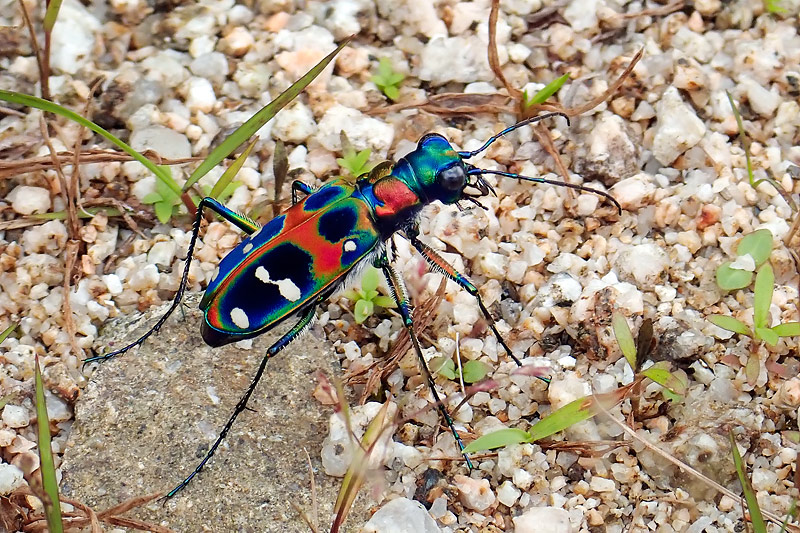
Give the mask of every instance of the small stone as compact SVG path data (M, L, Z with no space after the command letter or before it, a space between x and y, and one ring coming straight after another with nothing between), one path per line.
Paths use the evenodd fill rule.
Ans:
M212 111L217 99L212 85L207 79L196 77L191 77L184 85L186 105L192 112L199 111L204 113L208 113Z
M233 57L240 57L246 54L255 43L255 39L247 29L243 27L237 26L232 29L219 43L219 51L224 53Z
M91 12L79 2L64 2L58 12L58 23L53 26L50 57L50 65L53 70L69 74L75 74L82 67L94 59L92 52L95 45L96 36L101 32L101 23Z
M30 415L24 407L12 404L7 404L4 408L2 414L2 419L6 426L13 428L27 427L30 423Z
M462 475L457 475L454 479L454 485L458 488L460 501L468 508L478 511L483 511L487 509L495 503L495 495L490 487L490 483L488 479L475 479Z
M569 513L564 509L552 507L533 507L521 515L513 518L516 533L571 533L572 530L569 518Z
M319 122L319 132L317 137L321 145L330 151L338 151L342 150L341 141L341 132L345 133L355 150L363 150L368 148L373 150L373 155L385 154L391 145L394 135L394 127L384 121L367 116L357 110L337 104L331 107Z
M590 483L590 487L592 491L599 492L612 492L616 490L616 484L613 480L598 476L593 476Z
M499 502L511 508L515 504L521 493L521 491L515 487L511 481L507 480L498 488L497 494L497 498Z
M654 287L669 265L670 259L666 252L655 243L645 243L637 245L625 246L619 254L615 264L620 273L630 274L640 287Z
M217 52L210 52L201 55L194 59L189 66L190 71L197 77L206 79L214 83L222 83L228 75L228 61L224 54Z
M136 150L142 152L149 149L154 151L163 157L176 159L191 157L191 146L187 137L180 133L159 125L152 125L133 130L130 139L130 145Z
M297 144L305 141L317 131L317 126L310 108L297 100L296 102L285 109L275 117L272 129L273 136L287 143Z
M39 187L21 185L14 188L7 196L7 200L11 202L12 209L17 213L23 215L30 215L34 213L45 213L51 208L51 200L49 190Z
M361 533L441 533L441 530L422 504L406 498L398 498L389 502L379 509L361 529Z
M161 265L165 267L169 267L174 259L177 247L177 243L174 241L164 241L162 242L158 242L153 245L148 253L147 259L148 263Z
M651 177L648 174L640 173L617 182L611 188L610 192L618 202L622 205L623 209L634 211L645 206L648 200L656 192L656 187Z
M4 462L0 462L0 495L6 496L24 484L24 478L23 471L16 466Z
M698 143L706 133L706 125L698 118L693 109L683 102L677 88L669 87L664 93L657 105L657 113L658 121L655 129L652 148L654 157L663 165L669 165L680 155Z
M760 115L769 118L773 116L775 111L781 103L782 99L779 93L767 89L751 78L743 76L739 83L740 87L745 91L751 108Z

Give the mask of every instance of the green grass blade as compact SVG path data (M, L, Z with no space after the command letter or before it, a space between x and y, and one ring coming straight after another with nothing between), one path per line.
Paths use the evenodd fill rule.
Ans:
M653 365L640 373L668 390L675 395L682 396L686 393L687 387L688 385L675 376L668 370L658 365Z
M46 12L43 22L43 27L46 32L51 32L56 22L58 15L62 2L62 0L50 0Z
M726 315L709 315L708 320L719 327L733 332L752 337L754 335L747 326L737 319Z
M220 195L233 180L241 168L254 146L257 139L253 139L246 148L225 171L213 187L209 195L211 198L218 199Z
M265 124L277 114L282 108L295 99L298 94L308 86L350 41L352 37L348 37L338 47L275 99L260 110L223 141L220 145L211 152L192 174L182 189L187 190L212 169L226 158L251 137Z
M630 329L626 319L620 312L614 312L612 319L612 327L619 346L624 356L633 370L636 371L637 362L636 357L637 352L635 343Z
M531 437L529 433L520 429L514 428L506 428L481 436L466 446L463 452L469 454L484 450L490 450L503 447L514 444L531 442Z
M542 104L562 87L569 78L569 74L565 74L558 78L557 78L549 83L535 94L531 99L525 102L525 107L527 108L533 105Z
M752 524L754 533L767 533L767 528L757 501L756 496L746 472L745 466L737 447L732 431L730 437L734 462L739 479L743 489L745 499L750 515L750 520Z
M35 108L58 115L73 121L91 130L121 149L143 165L154 174L177 195L181 194L180 186L158 166L111 133L75 112L52 102L40 98L11 91L0 90L0 100Z
M774 288L774 274L770 263L766 263L757 271L754 289L754 329L769 328L769 309L771 304Z
M0 332L0 343L1 343L15 330L18 325L19 324L15 323L6 328L1 334Z
M40 469L45 496L43 503L47 522L50 533L63 533L63 528L55 467L51 446L51 437L43 383L37 355L35 359L35 388L38 434L38 445L40 460Z

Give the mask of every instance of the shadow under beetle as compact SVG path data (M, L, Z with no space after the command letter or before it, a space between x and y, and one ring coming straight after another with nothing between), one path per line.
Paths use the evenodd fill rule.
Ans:
M418 218L423 207L437 200L445 204L459 204L463 199L482 207L477 199L495 192L482 175L493 174L532 182L554 184L601 195L612 201L621 212L619 203L608 193L579 185L475 167L465 161L486 149L497 139L522 126L561 114L550 113L522 121L493 136L475 151L456 151L443 135L428 133L420 139L416 149L396 162L384 161L353 183L338 178L315 190L299 180L292 183L292 206L262 226L206 196L199 204L179 289L169 309L152 328L135 341L116 351L87 359L86 363L107 360L139 345L159 329L180 303L187 284L189 269L205 209L210 209L248 234L221 262L200 303L204 316L201 330L204 341L214 347L258 336L293 316L300 318L296 324L267 350L252 381L214 443L194 471L166 495L170 498L187 485L201 470L214 454L239 414L244 410L265 369L267 362L311 325L319 304L355 277L361 265L372 264L383 272L437 406L462 450L464 446L438 393L413 329L412 310L404 283L390 262L386 244L395 233L403 234L432 267L452 280L475 297L483 315L500 344L517 365L522 365L503 339L474 285L419 239ZM469 457L464 455L468 465L472 467Z

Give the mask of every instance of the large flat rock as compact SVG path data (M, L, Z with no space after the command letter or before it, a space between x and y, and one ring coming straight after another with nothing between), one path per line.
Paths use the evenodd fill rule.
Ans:
M63 461L62 493L100 511L130 498L171 489L193 470L215 438L243 394L268 346L279 336L278 332L256 338L250 351L232 345L212 349L203 343L199 331L202 315L197 308L198 295L190 295L183 318L180 310L143 346L98 366L76 406L76 420ZM290 502L294 502L311 514L308 462L303 449L308 450L315 471L321 526L327 527L340 482L323 474L319 458L322 440L327 433L327 419L331 412L312 398L317 368L331 375L340 367L332 346L313 332L302 336L268 363L267 370L249 403L251 409L241 413L230 434L206 468L183 491L163 505L159 501L129 512L131 516L183 532L218 531L223 532L309 532ZM131 341L153 324L166 306L115 324L106 341ZM348 524L364 524L365 512L357 502ZM288 322L277 329L282 333L293 325Z

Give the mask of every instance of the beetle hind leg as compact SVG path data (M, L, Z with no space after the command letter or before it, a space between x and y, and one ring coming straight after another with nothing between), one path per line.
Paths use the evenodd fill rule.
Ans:
M259 226L248 218L227 208L212 198L207 197L202 199L198 207L193 227L191 239L188 249L183 272L178 289L170 307L150 329L136 340L117 350L98 356L88 358L83 361L84 365L94 362L102 362L124 353L143 343L148 338L159 330L174 311L179 307L188 282L189 269L193 256L200 229L204 209L209 209L235 225L246 233L251 234L258 230Z
M374 262L376 267L381 268L388 282L391 294L397 304L399 312L402 318L418 358L422 372L425 376L430 390L437 406L452 433L468 467L472 469L473 465L468 455L462 452L465 447L455 427L454 422L436 389L435 382L425 360L417 337L413 327L412 312L410 303L404 283L401 278L390 264L385 252Z
M209 450L193 472L174 488L166 494L165 498L171 498L190 483L193 478L199 473L212 457L229 432L239 414L245 410L250 410L247 406L248 401L262 377L268 361L306 330L311 324L315 316L317 304L313 304L304 314L294 327L269 347L258 368L248 388L239 400L232 414Z

